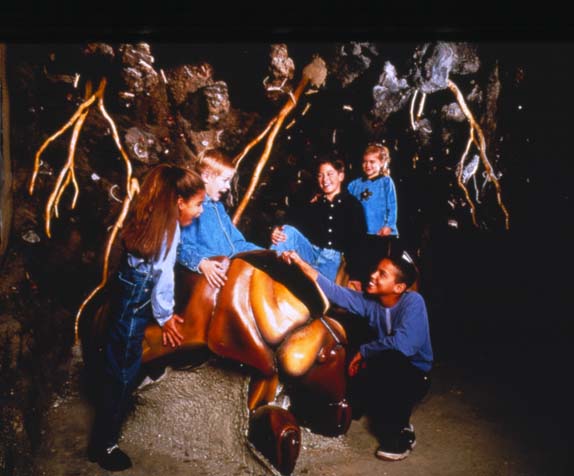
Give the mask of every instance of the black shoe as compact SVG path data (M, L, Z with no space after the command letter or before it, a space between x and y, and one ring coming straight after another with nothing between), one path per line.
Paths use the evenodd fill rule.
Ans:
M376 452L376 457L383 460L390 461L396 461L404 459L410 454L412 448L411 444L415 442L414 438L411 442L411 436L414 436L414 427L412 433L410 428L405 428L397 435L393 437L387 438L382 442Z
M132 462L128 455L121 450L116 444L113 447L105 449L96 454L87 454L91 461L97 462L103 469L110 471L122 471L132 467Z
M408 425L410 426L403 428L402 432L405 436L406 434L407 439L409 442L410 448L411 450L415 448L416 444L416 437L414 429L414 426L411 424Z

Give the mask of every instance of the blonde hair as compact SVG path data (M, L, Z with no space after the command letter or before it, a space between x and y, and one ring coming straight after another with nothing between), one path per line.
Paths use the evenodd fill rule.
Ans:
M205 172L220 175L229 170L235 171L234 165L231 159L219 149L206 149L200 153L196 165L196 170L200 175Z
M362 156L376 154L378 158L382 163L382 168L381 173L385 176L390 176L390 166L391 158L389 148L379 143L371 143L367 145L367 146Z

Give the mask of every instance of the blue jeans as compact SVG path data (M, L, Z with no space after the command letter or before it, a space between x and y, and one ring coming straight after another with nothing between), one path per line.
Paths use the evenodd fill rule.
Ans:
M275 250L280 253L284 251L294 250L307 262L315 269L331 281L335 281L336 276L341 263L342 253L333 249L321 248L313 244L295 227L288 225L284 225L283 230L287 237L286 241L271 246L270 249Z
M150 298L153 285L151 267L144 263L136 269L131 267L125 259L116 277L118 295L114 304L108 336L104 351L104 372L96 424L95 433L99 446L106 448L113 446L117 442L130 397L135 386L141 365L142 344L146 326L153 317Z

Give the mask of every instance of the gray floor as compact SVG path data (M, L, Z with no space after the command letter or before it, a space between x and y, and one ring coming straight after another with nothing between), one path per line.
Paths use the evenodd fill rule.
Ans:
M392 463L379 461L374 456L376 441L368 431L365 419L354 421L346 435L336 438L325 438L303 431L303 445L294 476L399 475L574 475L567 441L556 437L559 425L541 414L524 417L520 398L512 388L483 377L470 375L440 363L435 369L432 390L411 418L417 433L417 447L406 460ZM243 443L245 409L241 402L246 379L208 365L199 371L173 371L161 382L139 393L138 406L126 424L122 446L133 459L134 468L121 474L128 476L159 475L163 476L216 475L265 475L271 473L258 463ZM54 401L43 431L44 443L36 459L39 476L82 476L107 474L85 459L85 450L92 414L90 405L82 397L72 376L67 392ZM219 385L231 385L231 390L225 390ZM198 384L208 388L198 389Z

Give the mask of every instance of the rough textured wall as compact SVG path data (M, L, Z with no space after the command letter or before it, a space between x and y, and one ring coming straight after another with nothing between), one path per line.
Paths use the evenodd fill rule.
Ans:
M0 152L0 263L7 248L10 233L12 216L12 174L10 158L10 127L9 104L9 95L6 71L6 45L0 43Z

